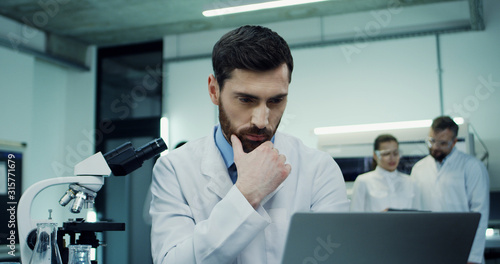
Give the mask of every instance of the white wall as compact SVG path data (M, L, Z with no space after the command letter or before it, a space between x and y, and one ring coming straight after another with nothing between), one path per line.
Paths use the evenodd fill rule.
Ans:
M0 56L2 63L0 63L0 80L2 80L1 88L0 105L2 111L0 112L1 120L0 138L4 140L21 141L26 141L30 136L30 132L32 127L33 97L32 90L34 75L34 58L30 56L13 52L7 48L0 47Z
M280 126L280 130L299 137L309 146L316 147L317 139L312 132L314 127L412 120L431 119L441 114L441 106L446 114L461 115L451 111L455 104L464 104L468 121L475 127L479 135L488 147L490 152L489 167L492 189L500 189L500 136L497 132L500 128L498 117L500 113L500 93L496 91L500 86L500 17L494 15L494 10L500 10L500 2L492 0L484 0L486 31L442 34L439 38L439 44L443 74L443 106L440 105L439 90L437 39L434 35L371 42L292 49L295 65L287 108ZM190 140L206 135L217 119L207 93L207 76L212 72L210 59L201 57L196 60L166 62L167 75L165 105L165 114L170 120L170 145L175 144L180 140ZM279 33L290 43L301 44L331 38L337 33L354 36L377 20L373 13L365 13L363 19L357 14L340 18L326 18L320 21L308 19L301 24L295 21L266 25ZM438 4L430 9L425 7L399 9L393 12L385 29L395 30L400 25L409 29L413 27L403 22L405 16L410 15L419 27L425 27L425 21L434 18L446 24L464 24L463 16L468 14L466 2L450 8L449 3ZM214 42L209 46L205 40L196 46L189 40L190 45L184 46L183 42L196 37L192 34L165 37L165 55L167 59L181 56L209 54L214 43L227 29L201 34ZM476 95L477 87L482 84L481 77L490 83L490 90L482 90ZM332 21L348 25L343 29L334 28ZM442 14L450 15L446 22ZM440 27L438 23L430 28ZM320 37L313 34L320 31Z
M443 76L444 107L445 113L455 116L462 116L468 119L484 142L490 153L489 162L490 184L493 189L500 190L500 132L500 76L500 17L497 13L500 9L500 1L489 0L484 2L484 11L486 30L479 32L471 32L443 35L441 41Z
M61 176L70 176L73 172L73 166L84 158L94 153L94 143L93 134L89 139L88 134L93 132L95 116L95 74L94 67L91 71L85 72L61 67L39 60L31 55L25 54L0 46L0 80L2 80L0 102L0 120L1 124L0 135L1 140L27 143L24 153L24 159L22 189L26 190L30 185L41 180ZM34 200L33 219L46 219L48 215L48 208L53 209L53 218L61 224L70 217L78 217L57 203L68 186L49 187Z
M316 48L293 50L295 67L290 88L289 102L284 120L286 127L282 130L300 137L308 145L317 146L317 138L313 133L313 129L317 127L427 119L439 112L438 85L436 70L436 61L435 42L432 36L427 37L409 38L368 43L361 53L351 60L346 60L342 50L346 46L331 46ZM411 56L412 52L420 56ZM423 108L424 103L429 106Z
M164 106L163 110L169 120L169 141L167 144L169 148L174 148L179 142L194 139L208 134L211 128L217 121L217 114L215 105L213 105L208 96L208 74L211 68L211 63L209 59L184 62L180 62L172 64L166 64L164 70L167 76L164 80Z

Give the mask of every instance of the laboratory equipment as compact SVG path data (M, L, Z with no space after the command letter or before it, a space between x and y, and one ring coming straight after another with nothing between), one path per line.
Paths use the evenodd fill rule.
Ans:
M70 211L74 213L78 213L84 208L92 208L97 193L104 184L104 177L108 177L112 173L116 176L124 176L141 167L144 161L152 158L168 148L161 137L150 142L137 150L133 148L132 144L128 142L105 154L99 152L76 164L74 168L74 176L51 178L36 183L31 186L24 192L19 201L17 214L19 239L22 263L28 263L33 249L29 245L27 240L29 235L34 233L37 222L31 218L31 208L34 200L41 191L51 186L63 184L69 184L69 188L59 201L62 206L65 206L72 202ZM82 220L78 221L70 221L68 226L65 222L61 231L73 234L79 232L97 232L111 230L124 230L124 224L120 223L118 227L112 223L86 223ZM63 260L67 257L67 248L61 248ZM96 238L94 242L95 247L99 246ZM83 224L85 227L78 227Z
M68 259L69 252L69 248L62 246L63 238L66 234L69 235L69 244L86 244L91 245L92 248L96 248L101 244L97 237L96 232L113 231L125 231L125 223L107 222L103 221L95 222L87 222L82 218L77 218L63 223L62 227L60 227L57 234L58 236L59 249L60 249L63 262L67 263Z
M69 259L68 264L91 264L90 259L90 252L91 246L89 245L70 245L69 248Z
M42 222L37 224L37 237L35 246L33 251L31 257L29 264L62 264L62 261L58 247L57 240L57 223L51 222Z

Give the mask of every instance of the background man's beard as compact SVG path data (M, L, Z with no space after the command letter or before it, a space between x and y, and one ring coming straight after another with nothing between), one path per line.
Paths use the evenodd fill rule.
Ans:
M430 153L432 157L434 157L435 160L439 162L442 162L443 160L447 155L448 154L441 151L431 150L430 149Z
M234 133L240 140L242 144L243 149L245 153L249 153L266 141L271 140L272 136L275 134L276 130L272 131L266 128L262 129L256 128L258 127L253 126L247 129L242 130L238 132L232 128L231 123L229 119L226 114L225 110L221 102L219 100L219 120L224 135L227 141L231 144L230 136ZM247 140L244 135L248 135L246 134L262 135L266 136L265 140L261 141L255 141Z

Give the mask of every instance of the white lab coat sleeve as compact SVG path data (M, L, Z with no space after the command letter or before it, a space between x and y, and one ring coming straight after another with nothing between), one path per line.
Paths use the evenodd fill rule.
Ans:
M316 212L348 212L350 201L347 199L346 188L343 175L338 165L330 156L322 152L319 164L317 166L317 171L315 180L313 186L313 194L311 206L311 211Z
M251 206L234 185L223 199L218 202L214 207L208 218L195 224L192 212L183 195L175 172L168 162L160 161L153 168L152 199L150 213L153 221L151 234L153 259L155 264L177 264L203 263L212 264L229 263L233 262L241 251L271 222L266 213L261 215Z
M465 178L470 211L481 213L481 217L474 241L469 258L469 262L481 263L483 258L485 243L485 233L488 225L489 213L489 176L486 168L479 160L472 159L465 167Z
M354 182L353 186L351 199L350 210L353 212L361 212L365 211L365 205L367 190L366 185L358 176Z

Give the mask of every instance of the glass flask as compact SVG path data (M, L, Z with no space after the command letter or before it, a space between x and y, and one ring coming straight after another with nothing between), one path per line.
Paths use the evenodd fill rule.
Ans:
M68 264L91 264L90 257L90 252L91 246L89 245L70 245L69 248L69 253Z
M37 223L37 238L35 246L29 264L62 264L62 262L59 250L57 243L57 223Z

